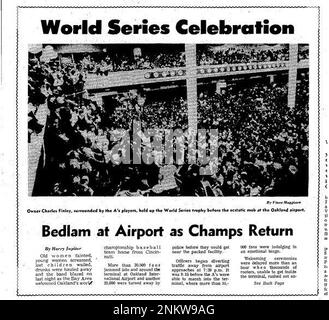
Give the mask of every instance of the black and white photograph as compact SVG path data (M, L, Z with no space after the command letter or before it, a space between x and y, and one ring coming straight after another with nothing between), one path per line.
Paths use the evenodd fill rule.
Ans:
M207 44L30 44L28 55L28 155L28 196L192 196L197 197L212 196L249 197L308 196L309 169L309 44L233 44L229 43Z

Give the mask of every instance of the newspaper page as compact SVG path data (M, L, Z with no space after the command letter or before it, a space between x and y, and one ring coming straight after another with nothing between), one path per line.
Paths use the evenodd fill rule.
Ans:
M12 244L2 264L12 275L5 281L7 294L19 298L52 296L61 299L69 297L97 297L107 299L158 299L293 298L326 299L328 295L328 213L327 178L328 154L326 96L327 81L320 70L327 62L321 56L323 21L326 17L323 3L312 1L266 6L256 2L243 6L236 1L230 6L191 2L145 5L131 3L54 1L18 0L2 6L3 20L10 28L3 30L2 91L5 98L2 112L10 117L1 119L4 128L10 127L12 131L1 134L14 155L7 159L11 179L3 180L5 208L9 202L5 232L12 228L8 241Z

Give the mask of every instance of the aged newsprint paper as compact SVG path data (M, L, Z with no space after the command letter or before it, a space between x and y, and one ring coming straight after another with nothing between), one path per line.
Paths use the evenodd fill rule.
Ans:
M58 1L16 0L1 4L1 152L0 297L6 299L69 298L138 299L328 299L328 101L328 5L321 1L279 1L274 4L269 1L232 1L229 6L214 2L179 1L143 3L102 1Z

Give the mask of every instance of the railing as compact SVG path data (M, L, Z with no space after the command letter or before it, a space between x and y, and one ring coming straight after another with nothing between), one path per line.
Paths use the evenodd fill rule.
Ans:
M177 68L167 68L127 71L111 72L105 75L88 74L85 85L85 89L90 90L103 89L113 87L127 86L152 83L174 81L181 80L185 80L187 71L186 67L181 67ZM289 61L273 61L271 62L259 62L219 65L213 65L195 66L197 78L201 78L233 75L240 74L263 73L288 70L290 63ZM309 66L309 60L303 60L297 63L297 69L308 68Z

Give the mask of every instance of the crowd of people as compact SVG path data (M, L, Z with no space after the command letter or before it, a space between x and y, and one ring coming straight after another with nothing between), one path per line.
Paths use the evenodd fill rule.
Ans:
M204 65L220 65L224 64L247 63L256 62L279 61L287 61L289 58L289 50L288 45L283 45L270 47L266 48L254 46L240 45L225 46L221 47L208 45L199 45L197 49L197 64L201 66Z
M46 62L41 62L36 56L29 58L28 73L28 122L29 142L32 134L37 134L41 132L42 128L36 116L39 107L47 102L50 104L55 100L62 105L68 101L75 105L75 100L81 100L84 93L84 85L87 71L83 67L81 63L75 63L62 65L58 60Z
M123 129L128 130L132 128L134 120L140 122L142 128L150 128L148 129L161 128L170 129L178 127L184 130L187 129L188 122L187 119L187 102L185 97L181 96L168 96L167 98L157 99L147 98L137 90L132 90L127 93L116 95L109 106L107 121L109 127L114 126L119 129Z
M57 62L40 62L36 57L29 60L29 103L36 108L47 101L49 113L44 140L45 144L46 164L37 173L34 195L72 196L209 196L307 196L308 176L308 73L301 74L297 87L296 105L292 108L287 107L287 84L269 84L265 81L244 86L232 86L220 93L207 94L201 91L198 96L198 128L218 129L218 157L211 174L203 175L200 169L204 169L210 164L189 161L186 141L182 162L175 162L178 151L174 148L173 162L165 165L163 161L165 152L153 152L154 162L135 164L130 158L129 163L123 163L122 159L133 149L135 141L130 140L129 145L122 146L123 138L121 128L131 133L134 121L140 123L142 129L160 128L160 135L164 129L187 129L187 103L185 94L164 95L159 99L151 97L140 90L133 90L114 96L109 103L99 104L90 98L84 88L85 75L87 71L82 61L64 66ZM141 152L149 146L147 142L143 141Z
M297 99L295 108L287 108L287 85L270 85L260 84L249 87L236 89L230 88L226 93L209 95L201 94L198 105L199 123L199 128L218 128L220 133L219 144L219 170L216 175L214 184L220 188L222 195L267 196L289 196L307 195L308 168L308 80L305 74L297 86Z
M135 55L120 54L112 55L104 53L100 53L95 56L91 56L90 54L86 54L82 60L82 63L85 69L90 73L94 73L98 75L106 75L110 72L138 70L160 68L185 67L185 52L163 53L161 52L157 53L153 53L142 55Z
M307 60L309 59L309 45L304 44L303 46L303 44L299 44L298 47L298 61Z

